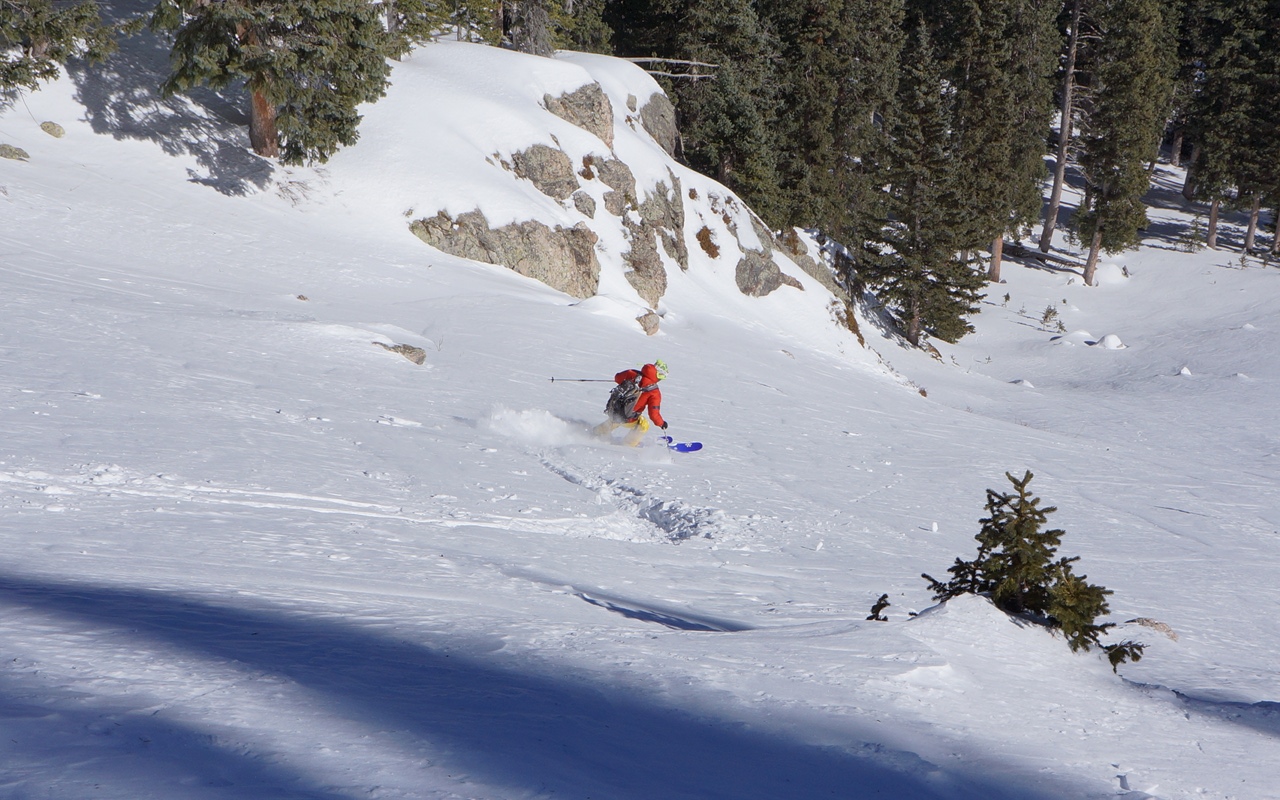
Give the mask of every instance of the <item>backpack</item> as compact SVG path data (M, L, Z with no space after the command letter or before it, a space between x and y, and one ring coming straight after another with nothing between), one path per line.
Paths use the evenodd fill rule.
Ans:
M605 407L605 412L611 420L622 422L634 422L640 415L634 409L636 403L642 393L640 384L641 376L637 376L630 380L620 383L612 390Z

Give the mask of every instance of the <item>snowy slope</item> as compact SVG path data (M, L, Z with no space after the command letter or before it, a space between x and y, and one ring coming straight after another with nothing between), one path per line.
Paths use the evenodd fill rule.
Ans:
M0 111L0 139L28 150L30 162L0 161L0 655L0 798L759 798L1257 798L1280 797L1274 576L1280 566L1277 436L1280 273L1223 253L1180 253L1172 241L1190 217L1165 191L1145 249L1111 261L1095 289L1070 274L1008 265L971 335L936 361L880 336L864 321L869 350L832 325L820 287L746 299L715 263L692 263L663 300L663 333L648 339L635 324L616 245L602 241L605 294L581 303L504 269L441 256L408 234L403 211L442 202L521 212L482 156L565 132L535 101L594 77L614 96L647 81L629 65L584 55L550 61L442 42L397 65L389 97L367 110L361 143L319 169L275 170L229 189L207 155L242 143L211 101L156 109L209 121L207 145L165 148L155 137L106 135L86 76L63 80ZM956 556L971 557L985 490L1028 468L1089 579L1115 590L1112 620L1157 619L1170 633L1130 623L1116 633L1148 643L1147 658L1113 675L1107 663L968 597L933 608L920 571L941 574ZM598 378L657 356L672 364L663 409L677 438L706 442L700 454L672 454L652 440L634 450L590 439L606 387L547 378ZM420 367L372 343L422 346L428 361ZM880 593L890 594L889 624L864 620ZM1039 324L1052 303L1068 331ZM62 140L38 130L47 118L68 128Z

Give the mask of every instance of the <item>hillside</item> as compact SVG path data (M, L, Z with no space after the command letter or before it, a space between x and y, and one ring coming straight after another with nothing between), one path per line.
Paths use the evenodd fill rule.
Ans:
M1145 247L1107 262L1092 289L1072 273L1007 264L968 337L933 360L862 322L867 348L833 319L830 293L781 254L775 264L796 282L757 298L738 290L735 243L720 259L691 246L687 271L667 264L659 332L648 337L635 320L649 305L626 278L623 240L599 228L600 293L582 300L500 267L440 254L409 232L412 219L481 208L489 221L582 221L489 159L556 138L578 158L597 146L539 104L594 79L617 104L653 85L633 66L600 57L540 58L443 42L397 64L388 98L366 109L361 141L320 168L285 169L246 157L233 105L212 95L161 103L119 76L75 74L0 110L0 140L26 150L29 161L0 160L0 414L0 644L0 798L726 798L1278 798L1277 598L1280 357L1280 273L1228 251L1185 253L1176 246L1192 211L1176 201L1177 172L1162 166ZM1073 654L1059 637L1012 621L977 597L933 607L923 579L972 554L985 492L1027 468L1088 579L1110 588L1115 634L1147 643L1147 657L1114 673L1098 652ZM634 450L590 438L608 387L548 378L609 379L616 370L660 357L672 365L662 408L677 439L705 442L699 454L674 454L652 439ZM718 242L730 244L729 225L710 203L728 192L669 160L651 137L617 117L614 150L627 153L641 188L674 174ZM864 619L880 594L889 594L888 624ZM376 344L421 347L421 366ZM59 140L38 129L48 119L67 128Z

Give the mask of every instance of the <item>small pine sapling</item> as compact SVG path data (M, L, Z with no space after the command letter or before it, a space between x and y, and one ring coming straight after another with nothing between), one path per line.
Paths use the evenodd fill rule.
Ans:
M1113 623L1096 623L1097 618L1110 612L1106 600L1112 591L1087 582L1087 576L1073 574L1072 565L1079 557L1053 559L1065 532L1059 529L1041 530L1057 507L1040 508L1040 501L1027 488L1034 475L1028 470L1020 480L1005 473L1015 490L1012 494L987 490L987 517L980 520L981 530L975 537L979 544L977 557L970 562L957 558L948 571L952 578L945 583L923 573L937 602L968 593L986 595L1005 613L1025 615L1062 631L1073 651L1103 646L1114 671L1120 663L1140 660L1144 645L1130 641L1102 646L1099 637L1112 627Z
M1205 247L1205 227L1203 214L1197 213L1193 218L1189 227L1179 236L1178 247L1182 252L1193 253L1198 252Z
M881 612L892 604L888 600L888 595L886 593L881 595L879 599L873 605L871 609L871 614L865 619L877 621L889 621L886 617L882 616Z

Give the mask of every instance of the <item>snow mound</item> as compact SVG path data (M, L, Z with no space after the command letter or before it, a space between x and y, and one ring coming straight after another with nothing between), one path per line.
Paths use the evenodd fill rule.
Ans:
M1095 337L1087 331L1083 330L1077 330L1062 335L1051 337L1050 341L1055 345L1068 346L1074 346L1078 344L1092 345L1096 343Z
M1097 341L1096 345L1108 350L1113 350L1126 349L1127 347L1117 335L1113 334L1107 334Z
M1130 275L1127 266L1116 263L1099 264L1093 281L1095 286L1101 286L1123 284L1128 282Z

